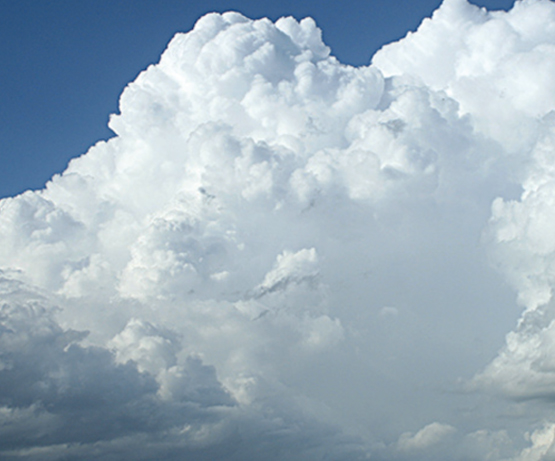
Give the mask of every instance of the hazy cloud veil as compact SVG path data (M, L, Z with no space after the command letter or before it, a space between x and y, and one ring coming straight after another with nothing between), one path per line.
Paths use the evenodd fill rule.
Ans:
M370 66L357 68L340 64L321 40L321 33L312 19L250 20L237 13L210 14L200 19L191 32L176 35L159 61L131 82L120 97L120 114L111 116L110 127L118 136L94 146L42 189L0 201L0 455L3 459L380 460L555 460L555 305L552 299L555 276L555 5L550 0L518 0L510 12L489 12L462 0L447 0L417 31L377 52Z

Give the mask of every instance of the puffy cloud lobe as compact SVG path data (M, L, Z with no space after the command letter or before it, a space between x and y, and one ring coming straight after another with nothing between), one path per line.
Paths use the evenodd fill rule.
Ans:
M303 249L296 253L292 253L287 251L277 257L277 261L273 269L267 273L262 283L256 289L256 297L259 298L267 294L282 290L286 290L289 284L298 284L306 281L310 281L318 274L317 259L317 254L314 248L310 249Z
M552 74L554 38L552 25L554 16L552 2L529 0L516 1L513 9L508 12L489 12L471 5L464 0L447 0L431 19L424 20L417 33L408 35L404 40L384 47L372 60L387 76L401 74L414 76L432 88L444 90L460 103L461 112L471 114L477 130L490 136L504 146L510 154L530 147L534 140L536 122L534 118L549 113L555 106L552 78L547 77Z
M527 308L519 321L518 328L507 336L506 346L499 355L475 380L476 385L503 389L504 393L514 398L552 398L553 370L551 356L553 349L553 307L552 296L555 279L553 275L554 267L553 251L554 247L553 228L555 221L553 213L554 196L553 191L553 148L555 144L552 112L539 120L536 141L532 147L522 183L522 194L518 200L505 200L498 198L493 202L490 222L486 237L491 246L491 259L518 291L518 302Z
M474 385L499 390L514 398L551 398L553 379L550 362L553 310L551 299L553 287L553 166L553 113L555 106L551 79L555 45L554 28L555 9L552 2L523 0L516 3L510 12L489 12L459 0L445 1L432 18L424 21L417 32L396 43L386 46L372 60L387 75L409 75L431 88L443 91L458 102L461 114L468 114L475 130L490 137L503 146L513 165L513 172L507 172L523 187L520 199L497 198L492 204L492 214L485 236L492 260L518 291L518 301L528 309L520 320L518 328L507 336L506 346L492 363L474 379Z
M537 430L530 434L526 434L527 438L531 441L531 447L525 448L518 456L514 458L514 461L524 461L547 460L554 459L555 455L555 447L554 443L555 431L555 426L552 424L545 424L543 428Z
M3 304L1 311L0 339L1 349L0 388L2 392L0 416L1 451L3 459L47 459L74 458L101 459L119 453L138 459L193 457L197 459L242 459L252 451L270 459L281 459L300 450L300 459L312 459L328 449L315 449L309 440L329 436L335 440L333 451L341 459L363 459L356 441L340 437L330 428L289 411L282 417L264 417L254 408L239 408L234 400L218 381L214 368L204 365L199 357L177 357L181 351L178 337L171 331L157 328L148 322L133 320L108 343L109 348L79 345L87 334L61 328L54 318L54 309L44 296L9 278L1 278ZM251 438L247 451L237 430L245 431ZM299 433L289 432L291 427L307 427ZM290 448L281 447L279 440L287 440ZM273 408L277 402L264 405Z
M155 397L157 386L153 378L140 372L131 361L118 366L109 350L97 347L83 347L79 345L87 333L62 329L53 318L53 308L45 297L29 289L21 283L2 277L1 281L2 299L0 336L1 352L0 386L2 393L2 450L31 446L34 442L38 447L76 442L87 443L115 439L138 432L152 432L170 428L174 425L208 419L193 408L204 399L186 399L191 408L171 408L160 404ZM198 359L192 361L190 376L195 379L194 374L206 379L202 386L203 390L210 389L207 385L211 380L217 383L211 369L203 366ZM219 387L220 399L206 399L208 405L231 404L232 400Z
M425 449L431 446L439 443L445 438L456 430L454 427L436 422L426 426L415 434L407 433L402 434L398 442L398 448L402 451L410 451L414 450Z
M490 312L506 292L495 288L479 240L528 308L502 351L469 385L518 399L552 398L553 243L552 220L553 84L555 7L547 0L519 0L510 12L488 12L461 0L447 0L416 32L380 50L369 67L342 66L329 52L313 19L250 20L237 13L210 14L200 19L191 32L176 35L157 64L144 71L122 93L119 113L109 120L116 137L96 145L48 183L45 189L0 201L0 265L3 269L0 392L3 456L43 459L76 458L99 459L118 452L135 459L363 459L369 455L390 459L504 459L548 459L552 443L549 423L542 428L527 420L510 433L485 417L469 423L452 403L441 409L434 390L482 368L497 344L472 355L468 350L484 341L482 305ZM513 434L531 432L526 442Z
M38 241L31 246L27 240L7 246L6 262L23 269L32 282L73 297L89 291L95 284L133 298L144 299L199 289L206 279L231 270L236 260L251 254L241 249L254 231L242 216L258 216L261 211L271 209L284 220L315 202L319 196L340 193L355 199L378 200L392 188L397 193L407 190L425 196L435 192L438 182L438 162L453 162L440 154L448 149L464 155L482 147L471 135L471 127L457 116L455 104L443 96L393 80L385 97L383 76L374 67L356 68L340 65L325 49L311 19L299 23L288 17L273 25L268 20L249 21L235 13L203 17L192 32L175 37L157 66L152 66L125 90L121 100L121 114L112 118L111 126L120 136L92 148L85 156L72 161L65 174L55 177L43 192L5 202L3 217L13 223L17 213L36 217L37 226L45 228L28 236ZM229 94L223 85L228 72L238 72L246 92ZM30 254L47 253L49 263L31 264ZM444 169L442 175L454 174L459 165ZM218 113L205 113L213 104ZM267 115L250 112L268 109ZM268 47L277 51L270 53L260 51Z

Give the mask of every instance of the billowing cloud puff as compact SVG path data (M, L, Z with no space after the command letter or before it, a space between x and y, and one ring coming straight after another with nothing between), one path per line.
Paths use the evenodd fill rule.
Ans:
M405 433L400 436L398 443L399 450L404 451L414 451L426 449L441 442L456 430L453 426L447 425L435 422L435 423L430 424L420 430L415 434L409 433Z
M444 3L431 20L425 20L418 31L398 43L387 46L374 57L373 62L387 75L409 75L431 88L444 91L459 103L459 112L471 117L474 129L499 143L512 166L506 174L523 188L520 197L498 197L492 203L491 216L484 234L492 261L518 292L518 301L527 308L516 330L508 335L506 347L487 369L476 378L475 385L501 388L506 394L516 398L552 397L553 369L550 364L553 310L551 302L554 283L553 266L554 233L553 156L555 143L554 118L555 103L552 74L554 64L555 37L554 32L555 10L553 2L524 0L516 2L512 11L491 13L474 7L463 1L452 0ZM447 30L451 30L448 40L440 40Z
M282 459L298 452L300 460L322 456L329 448L314 448L315 441L328 437L334 438L332 450L339 459L359 459L360 449L355 441L339 435L324 424L309 420L297 410L282 410L271 398L262 406L273 415L266 415L254 406L241 406L219 382L214 367L205 365L199 356L185 355L174 332L157 328L148 322L131 319L126 327L107 344L107 348L80 345L88 333L63 329L54 319L55 309L43 295L18 282L3 277L0 281L3 303L0 313L0 390L0 425L2 458L7 459L103 459L107 456L121 456L142 459L161 457L165 459L215 459L243 459L251 454L270 459ZM281 446L280 440L287 440L286 446ZM297 435L292 426L301 429ZM249 446L243 446L245 436Z
M373 61L386 75L410 75L427 86L436 90L444 90L460 104L460 112L471 114L476 129L496 140L510 153L520 153L529 148L536 138L538 119L552 111L555 104L555 87L552 79L555 37L553 33L554 10L550 1L518 0L510 12L490 12L475 7L464 0L448 0L436 11L431 19L425 19L417 32L396 43L386 46L374 56Z
M0 201L1 318L0 323L0 451L4 459L180 459L273 460L360 459L547 460L553 451L553 427L549 417L555 380L553 359L554 205L553 168L554 136L555 5L547 0L521 0L508 12L489 12L462 0L448 0L415 32L377 52L370 66L348 67L334 58L312 19L250 20L237 13L210 14L200 19L192 31L175 36L157 64L146 69L122 92L119 113L109 120L116 137L97 144L41 189ZM526 310L502 347L503 338L519 318L517 302ZM543 398L543 410L533 403Z
M3 300L1 312L1 359L0 384L2 391L2 450L13 451L32 447L81 443L88 444L128 437L134 434L157 432L193 424L199 429L201 424L213 418L206 409L213 406L234 405L233 401L219 384L212 369L198 362L184 370L189 382L198 382L205 392L212 387L215 393L211 399L204 399L202 395L186 395L180 399L173 399L171 405L157 396L158 385L152 375L145 373L131 360L118 364L113 353L101 347L79 345L87 334L61 328L53 318L54 310L43 296L30 290L23 285L3 277L1 281Z

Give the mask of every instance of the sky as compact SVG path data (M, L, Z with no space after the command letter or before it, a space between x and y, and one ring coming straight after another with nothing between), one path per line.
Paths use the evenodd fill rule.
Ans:
M23 176L4 172L17 185L0 202L0 453L3 460L113 459L228 460L555 461L555 304L552 298L555 285L555 2L530 0L482 8L465 0L446 0L417 13L374 2L364 12L295 6L290 17L261 4L234 7L243 13L195 11L180 18L178 4L167 2L160 12L130 10L130 3L54 3L33 18L36 29L13 18L29 17L31 3L5 4L7 29L19 31L20 47L5 47L19 73L2 70L13 108L4 127L17 146L38 145L41 158L15 164ZM145 24L156 24L161 40L146 32ZM81 68L81 56L91 53L91 68ZM31 179L30 167L44 176Z
M98 140L114 136L107 126L109 114L117 112L119 96L125 86L150 64L155 63L175 33L190 30L198 18L211 11L239 11L251 18L268 17L273 20L290 15L300 19L311 15L324 31L324 39L341 62L354 65L366 65L374 53L383 45L403 37L410 30L415 30L423 18L429 16L439 4L439 0L352 1L347 9L333 1L215 1L195 2L179 0L104 1L96 0L79 1L57 0L52 2L0 0L0 59L3 64L0 70L0 140L0 197L12 196L29 189L41 189L51 176L64 170L70 158L81 155ZM512 7L513 0L488 0L474 3L494 9Z

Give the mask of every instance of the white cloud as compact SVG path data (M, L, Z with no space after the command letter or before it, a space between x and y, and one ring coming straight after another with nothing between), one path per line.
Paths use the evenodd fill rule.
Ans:
M192 31L175 36L158 63L141 73L125 90L110 125L118 136L96 145L48 183L45 189L0 201L0 254L2 309L0 337L0 408L1 454L7 459L104 458L118 453L133 459L363 459L368 455L390 459L550 459L552 428L538 429L538 417L547 419L553 395L553 222L554 132L555 4L546 0L522 0L509 12L488 12L461 0L448 0L414 33L378 52L371 66L356 68L340 64L321 40L321 32L311 19L250 20L236 13L210 14L200 19ZM504 348L492 359L518 315L512 288L526 310ZM505 418L515 408L509 399L521 402L519 418ZM536 415L532 400L540 398L548 405ZM492 261L511 286L504 285L491 267ZM461 382L475 394L455 393ZM495 396L491 401L479 393L486 390Z
M516 457L511 461L546 461L555 459L555 424L549 423L544 425L544 427L536 430L530 434L526 433L526 438L530 441L531 446L526 448Z
M438 444L454 433L457 430L452 426L445 424L434 422L424 427L415 434L408 432L401 435L397 443L398 449L402 451L410 451L426 449Z

